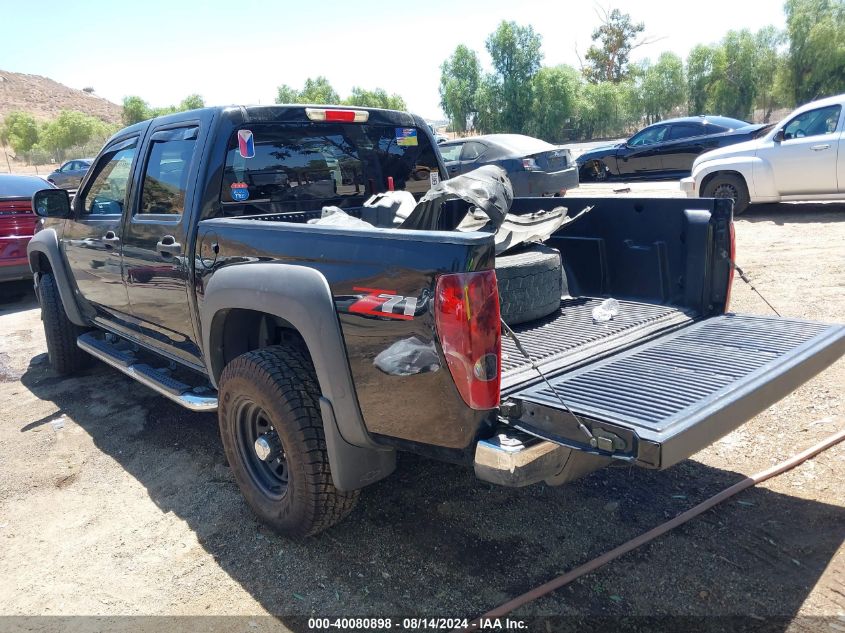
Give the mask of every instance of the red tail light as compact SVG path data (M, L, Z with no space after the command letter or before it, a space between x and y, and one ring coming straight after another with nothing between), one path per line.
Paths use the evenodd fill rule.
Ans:
M364 123L368 121L369 112L365 110L350 110L315 108L306 108L306 114L310 121L325 122L355 122Z
M437 330L450 372L465 403L473 409L480 410L492 409L498 406L500 395L501 334L499 302L496 276L494 269L482 272L447 274L440 276L437 281L435 297L435 318Z
M729 223L729 246L730 266L729 277L725 299L725 312L729 311L731 292L735 274L734 263L736 260L735 233L735 228L732 219Z

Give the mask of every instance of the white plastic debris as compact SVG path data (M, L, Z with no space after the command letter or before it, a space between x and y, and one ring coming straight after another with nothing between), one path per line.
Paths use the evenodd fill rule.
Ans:
M616 299L611 298L605 300L599 305L594 308L592 312L592 318L597 322L605 322L609 321L620 314L620 305Z
M363 220L351 216L338 207L334 206L327 206L322 208L322 214L320 218L316 219L308 220L308 224L323 225L330 225L351 228L363 228L372 229L373 225Z
M61 416L51 421L50 424L53 430L56 431L63 429L65 425L67 418L65 415L61 415Z

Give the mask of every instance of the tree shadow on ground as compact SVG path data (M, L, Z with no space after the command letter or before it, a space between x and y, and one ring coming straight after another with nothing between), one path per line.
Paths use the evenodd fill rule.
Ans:
M475 616L642 533L741 479L739 474L688 460L663 473L628 467L607 469L564 487L499 488L476 480L469 469L403 454L395 475L366 489L356 510L340 525L299 543L279 537L254 521L225 464L214 415L188 412L101 365L68 382L55 377L44 362L33 362L20 380L36 397L51 401L89 434L98 449L109 455L140 483L163 512L172 512L186 522L219 566L286 626L305 632L307 616ZM576 618L667 615L699 616L752 614L756 617L782 616L784 624L797 612L845 540L845 508L756 488L519 612L517 616L556 615ZM122 427L120 413L130 402L147 409L143 429ZM113 413L92 415L91 402L112 406Z

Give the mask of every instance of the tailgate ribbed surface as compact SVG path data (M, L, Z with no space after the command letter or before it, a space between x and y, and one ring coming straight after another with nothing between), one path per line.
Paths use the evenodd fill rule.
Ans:
M579 370L551 379L553 387L573 410L590 418L621 423L659 433L681 420L694 409L698 411L748 383L764 372L776 369L786 355L792 356L824 337L841 335L841 327L786 319L735 315L725 315L694 324L679 331ZM547 386L541 384L518 393L518 398L560 408L558 400Z
M592 355L600 347L605 349L617 341L623 342L631 337L640 338L653 330L658 331L666 327L689 322L693 319L690 314L677 307L620 300L620 314L607 323L597 323L592 318L592 310L604 300L599 298L575 298L562 300L560 310L547 318L513 327L524 347L545 371L560 369L571 361L576 351L579 357ZM502 361L503 387L524 379L523 374L530 373L530 378L537 378L536 374L509 338L502 336Z

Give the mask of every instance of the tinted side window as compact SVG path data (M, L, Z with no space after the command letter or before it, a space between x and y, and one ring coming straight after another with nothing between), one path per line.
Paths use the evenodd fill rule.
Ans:
M121 214L126 203L132 166L137 148L137 137L116 144L102 156L96 168L96 174L88 188L82 196L82 205L83 213L90 215L98 215Z
M143 181L140 206L138 210L139 214L169 214L178 215L183 212L188 178L195 149L197 128L167 131L162 138L157 139L154 135L150 148Z
M647 128L637 134L629 140L628 145L634 147L650 145L663 141L668 131L668 126L664 125L650 128Z
M463 144L452 144L454 145L442 146L441 144L440 148L441 154L444 160L448 162L455 161L459 160L461 151Z
M798 115L785 125L784 130L784 139L786 140L811 136L830 134L836 131L841 111L841 105L835 105L808 111Z
M487 147L481 143L472 141L464 144L461 156L461 160L475 160L486 151Z
M704 126L700 124L681 123L672 125L668 135L668 140L675 140L699 136L701 136L705 134Z

